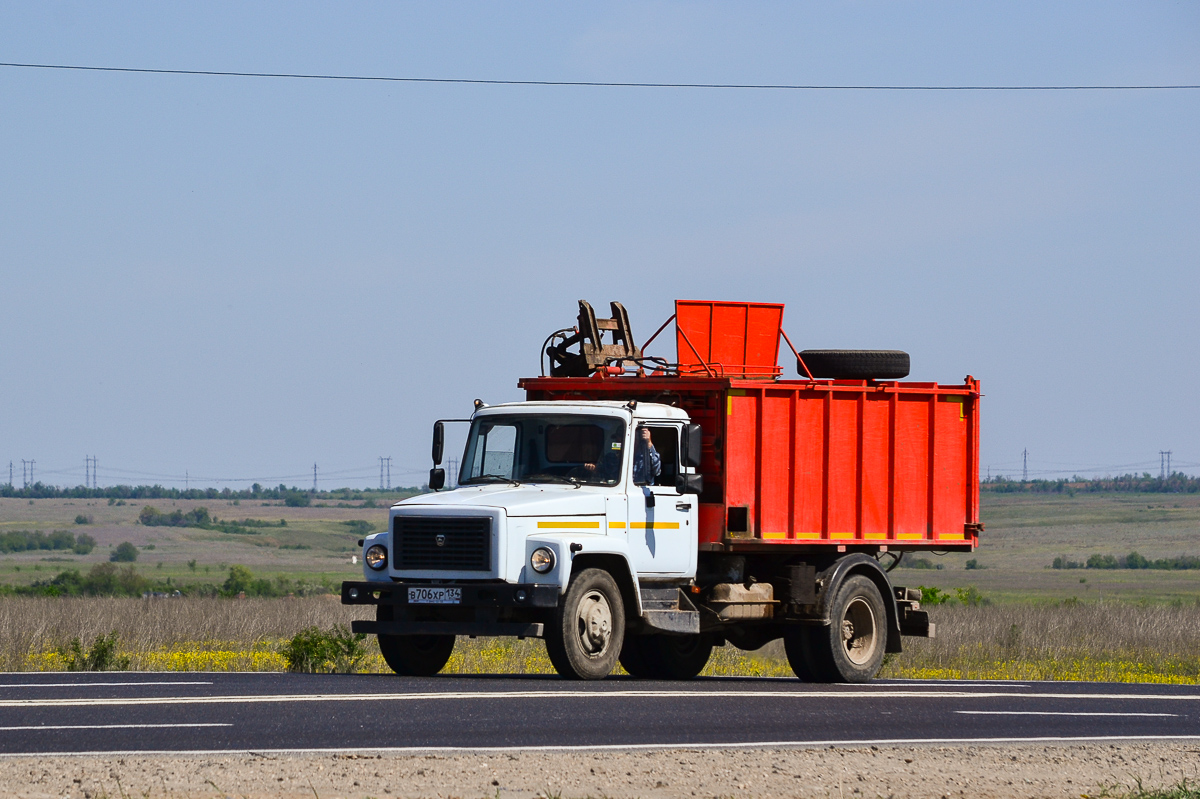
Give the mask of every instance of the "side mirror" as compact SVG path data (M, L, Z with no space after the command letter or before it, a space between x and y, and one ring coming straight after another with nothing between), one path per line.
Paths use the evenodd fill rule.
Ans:
M441 468L434 468L430 470L428 485L433 491L437 491L443 488L445 484L445 470Z
M432 448L432 459L435 467L442 462L444 446L444 426L442 421L434 422Z
M687 424L682 431L683 454L682 461L685 467L699 468L701 464L702 448L702 427L697 424Z
M697 474L679 474L676 478L676 490L681 494L695 494L700 495L703 491L703 475Z

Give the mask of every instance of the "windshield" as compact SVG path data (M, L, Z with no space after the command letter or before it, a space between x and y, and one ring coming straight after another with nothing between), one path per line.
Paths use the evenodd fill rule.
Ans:
M626 425L620 418L604 416L522 414L509 416L491 415L476 419L470 428L459 484L494 482L559 482L572 484L615 485L620 479Z

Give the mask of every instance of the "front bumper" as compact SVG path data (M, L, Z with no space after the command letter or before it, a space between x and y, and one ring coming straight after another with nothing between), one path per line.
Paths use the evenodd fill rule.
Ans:
M342 583L341 600L343 604L386 606L397 608L475 608L477 617L475 621L438 621L416 620L375 621L361 620L352 622L351 628L354 633L393 635L448 635L542 637L545 625L541 622L499 621L494 617L502 609L544 609L557 607L559 586L540 584L513 584L499 581L485 582L438 583L437 587L457 588L461 590L461 602L455 605L441 605L409 604L407 588L412 587L431 587L429 582L389 582L347 581Z
M435 585L439 588L457 588L461 590L461 602L452 607L515 608L553 608L557 606L560 590L557 585L537 584L514 584L497 581L493 582L440 582ZM408 606L408 587L431 587L430 582L417 582L397 581L388 583L361 581L346 581L342 583L341 602L348 605L377 605ZM415 605L412 607L437 607L424 605Z

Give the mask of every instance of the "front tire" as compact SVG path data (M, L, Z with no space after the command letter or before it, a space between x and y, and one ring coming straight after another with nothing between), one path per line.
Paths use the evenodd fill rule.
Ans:
M455 635L424 635L402 636L379 634L377 638L381 653L386 663L399 676L432 676L441 671L449 660L455 645ZM392 607L380 605L377 611L377 621L393 621L393 611Z
M620 590L613 578L604 570L592 568L584 570L573 577L548 629L545 640L548 655L557 672L564 678L594 680L605 678L616 665L625 637L625 614Z

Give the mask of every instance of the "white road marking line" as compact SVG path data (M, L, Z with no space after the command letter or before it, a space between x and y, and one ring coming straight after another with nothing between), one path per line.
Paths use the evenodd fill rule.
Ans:
M0 684L0 689L13 688L49 688L72 687L103 687L126 686L169 685L214 685L213 681L150 681L146 682L89 682L67 683L26 683Z
M1045 736L1033 737L857 739L836 740L695 743L498 746L461 747L445 746L319 748L289 748L181 750L95 750L75 752L49 751L34 751L15 753L0 753L0 758L45 757L145 756L189 756L239 755L259 756L268 755L388 753L393 754L438 753L496 753L507 752L614 751L744 749L833 747L896 746L951 745L1121 742L1148 741L1200 741L1200 735L1117 735L1113 736Z
M232 723L164 723L160 724L118 724L96 725L40 725L18 726L0 726L0 731L26 731L49 730L94 730L117 729L143 729L231 727Z
M1029 716L1100 716L1105 717L1109 716L1126 717L1178 717L1178 714L1164 713L1129 712L1070 712L1048 711L997 711L975 710L956 710L955 714L980 715L1006 715Z
M878 687L924 687L928 688L990 686L1000 688L1029 688L1029 684L1013 683L999 681L967 680L923 681L888 681L857 686L861 688Z
M371 701L418 701L532 699L591 699L622 698L719 699L742 698L798 699L863 698L959 698L1023 698L1158 701L1200 701L1200 694L1107 694L978 692L956 691L845 691L823 692L781 691L544 691L311 694L283 694L157 697L10 699L0 700L0 707L111 706L205 704L252 704Z

